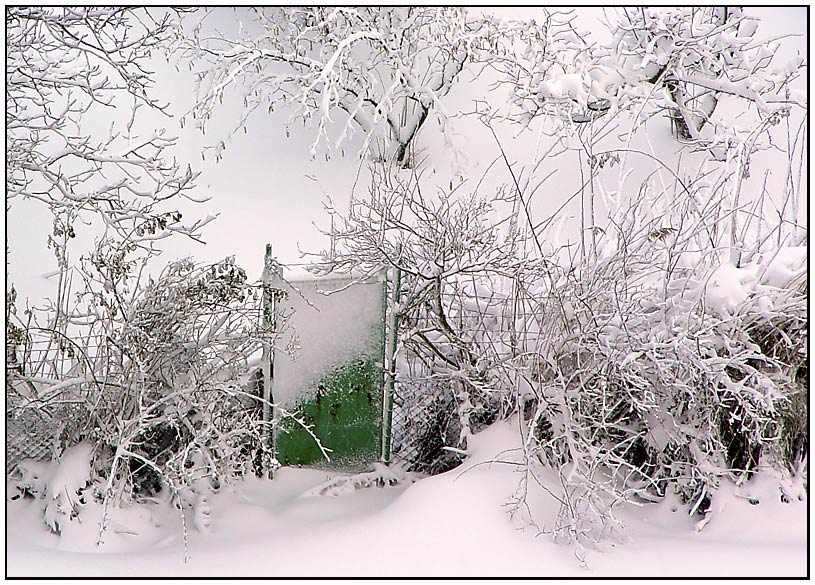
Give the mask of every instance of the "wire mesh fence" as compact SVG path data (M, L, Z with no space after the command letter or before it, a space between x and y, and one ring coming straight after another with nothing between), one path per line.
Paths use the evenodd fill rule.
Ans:
M461 429L454 396L448 387L442 384L424 383L413 381L397 384L395 391L392 424L392 461L400 464L405 470L431 474L441 473L458 465L461 461L461 455L449 446L457 444Z
M64 431L69 430L82 419L77 415L81 404L86 398L82 382L77 381L74 385L46 378L25 378L12 371L8 371L6 382L6 475L12 474L20 462L27 459L35 460L47 460L59 453L61 437Z

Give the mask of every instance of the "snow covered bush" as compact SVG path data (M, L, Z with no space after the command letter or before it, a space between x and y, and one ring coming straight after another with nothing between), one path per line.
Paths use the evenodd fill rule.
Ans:
M418 408L422 418L435 418L435 424L427 420L411 430L423 444L420 467L438 469L439 459L450 455L441 450L442 445L466 450L467 437L510 410L513 397L501 392L502 369L496 366L506 349L495 347L491 334L505 316L501 294L491 290L509 274L514 252L514 237L495 229L496 223L507 223L508 205L497 204L460 186L460 193L427 194L421 187L422 178L409 170L394 174L380 166L368 198L354 202L348 214L332 209L331 250L324 253L314 268L319 271L374 273L384 264L399 268L402 272L401 298L398 306L392 308L399 316L399 371L396 394L414 402L406 408ZM455 426L458 436L442 439L438 433L446 433Z
M239 294L246 286L235 266L225 264L218 277L200 278L203 290L181 282L198 274L192 268L168 270L165 282L147 287L140 277L150 271L149 261L160 252L158 242L177 233L198 240L201 228L215 217L185 222L176 205L181 198L193 200L196 173L167 154L176 140L154 125L146 135L137 131L143 110L167 114L166 107L150 95L154 79L147 66L153 52L168 39L174 12L136 8L72 7L14 7L7 12L8 54L7 183L10 206L42 205L52 221L46 245L54 254L56 290L46 307L28 307L18 315L12 293L7 311L7 338L13 343L15 364L7 379L7 417L21 436L37 448L18 450L17 455L51 456L57 466L69 464L80 445L90 445L88 476L101 500L127 502L134 495L155 492L159 483L176 490L193 467L219 467L211 461L189 465L211 438L213 428L234 433L219 414L211 421L217 392L228 406L235 393L216 378L235 358L228 351L253 338L239 333L240 312L228 318L216 318L237 308ZM38 492L50 501L44 511L47 524L56 531L78 508L62 500L61 486L46 482ZM222 462L233 456L222 440L215 461ZM106 129L97 128L100 118L110 123ZM203 367L217 353L221 359Z
M89 444L89 480L94 483L94 493L106 507L157 495L184 505L192 504L196 514L205 513L207 494L253 470L260 449L263 423L258 414L261 398L249 382L249 358L258 352L263 338L272 334L264 330L260 320L259 297L254 286L246 282L245 272L230 259L203 267L187 259L169 264L158 278L135 290L126 301L122 282L112 283L106 295L90 295L87 312L99 316L82 332L97 344L75 348L74 377L49 388L47 394L14 397L9 403L12 414L23 414L34 410L54 421L61 419L56 455L61 459L79 443ZM91 263L97 275L110 274L111 258L101 249Z
M576 257L537 249L539 256L520 250L537 250L501 210L501 198L489 203L463 189L436 199L423 193L416 172L383 175L368 199L354 203L349 214L334 213L331 250L323 256L320 270L374 270L384 262L400 268L404 276L399 312L400 361L396 395L420 405L436 404L419 417L427 436L421 441L423 471L443 471L451 453L466 453L467 436L503 416L521 411L526 431L527 464L533 474L542 466L558 470L563 484L563 509L553 533L583 545L607 537L616 527L614 509L623 503L654 501L677 492L691 513L708 514L721 481L743 482L763 466L784 470L805 482L808 439L806 432L806 346L807 308L805 231L780 224L771 230L762 220L740 224L740 230L770 230L734 255L731 240L732 216L713 215L695 206L709 188L701 181L675 193L643 187L631 205L612 210L590 253ZM459 417L459 437L448 436L453 408Z
M808 439L801 423L807 416L806 322L806 227L798 211L806 197L802 180L807 148L799 140L805 120L806 94L793 88L807 66L802 56L780 64L774 61L774 45L758 41L758 21L737 8L622 8L607 21L612 41L594 45L576 32L540 38L541 51L525 51L509 69L515 105L526 120L543 115L562 147L588 159L581 167L581 253L542 254L525 266L516 303L524 307L523 359L516 363L521 409L528 424L529 464L559 468L563 485L563 515L553 532L579 542L594 542L615 526L614 507L625 501L661 498L668 489L678 491L692 512L707 513L721 480L745 481L762 466L785 470L805 482ZM678 162L675 171L658 159L650 117L667 112L677 139L705 155L696 172ZM633 189L625 183L639 169L629 156L635 153L653 163L654 178ZM766 193L767 176L776 171L771 160L779 160L787 179L780 193ZM764 186L745 187L758 168L765 178ZM619 141L607 138L617 128ZM553 56L542 49L558 46Z
M415 174L403 181L392 176L380 182L367 201L355 203L349 216L334 215L333 248L323 259L322 269L372 269L384 261L400 267L405 275L400 306L400 371L396 390L423 387L425 392L405 393L416 402L437 400L443 387L454 397L461 430L458 439L446 436L450 421L436 425L430 412L421 415L432 436L421 444L438 455L425 458L425 471L440 471L442 447L466 450L466 437L500 417L521 410L527 430L527 462L531 469L542 466L558 469L565 489L562 516L553 529L557 535L583 544L604 538L615 528L614 508L625 502L656 501L670 490L678 494L691 513L707 514L721 481L743 482L763 466L784 469L805 481L808 440L805 430L807 293L805 236L766 238L741 254L743 261L733 264L728 216L711 223L708 215L689 211L701 195L692 189L666 203L664 193L643 194L630 207L614 210L593 254L571 259L546 255L521 261L516 255L522 240L497 226L509 224L496 208L469 193L437 201L421 193Z
M614 524L614 507L626 501L649 501L663 497L669 489L679 493L691 512L706 513L721 481L745 482L761 465L800 472L809 444L800 421L806 418L807 247L787 246L754 254L749 262L733 265L728 247L705 247L709 225L691 222L678 208L657 216L640 208L655 205L647 197L618 214L600 243L601 254L565 268L549 267L550 277L528 299L536 325L525 346L535 357L525 376L525 417L529 431L526 444L533 461L560 470L567 496L561 528L571 540L595 542Z

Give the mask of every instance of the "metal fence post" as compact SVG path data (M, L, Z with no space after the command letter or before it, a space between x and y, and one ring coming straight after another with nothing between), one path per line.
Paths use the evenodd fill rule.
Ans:
M393 408L393 397L395 385L396 367L396 356L398 341L399 310L401 279L401 270L397 263L394 267L394 278L393 289L388 357L388 366L387 381L385 385L383 396L382 454L382 462L386 465L390 463L391 451L391 431ZM401 262L401 243L397 247L397 262Z
M275 436L276 414L273 406L274 398L273 386L274 378L274 341L273 337L277 328L277 300L273 284L274 277L277 271L271 245L267 243L266 247L262 279L263 293L263 321L264 335L262 364L263 374L263 406L262 415L263 423L262 436L264 453L263 466L270 480L274 478L276 451Z

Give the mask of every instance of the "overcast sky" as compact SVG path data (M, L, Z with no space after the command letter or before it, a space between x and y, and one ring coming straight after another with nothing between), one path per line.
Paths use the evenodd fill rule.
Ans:
M176 153L180 160L187 159L202 172L198 192L210 195L211 200L195 209L189 205L185 210L189 215L217 213L221 216L204 231L206 246L180 238L167 239L165 260L191 255L201 260L216 260L233 254L253 279L260 276L265 243L272 243L277 256L287 263L301 262L297 247L317 251L325 245L314 224L325 226L328 221L322 207L327 195L339 203L347 201L358 174L359 163L353 156L309 159L309 148L314 135L313 127L285 138L284 129L288 114L279 107L273 114L259 113L252 117L246 134L239 134L226 150L220 162L200 159L203 148L218 141L237 115L239 105L226 102L204 136L189 127L181 131L173 120L148 119L147 124L161 124L181 137ZM15 201L8 214L9 275L23 298L30 296L33 302L50 293L53 283L42 276L53 270L53 257L45 248L45 239L50 222L44 211L31 204ZM477 180L498 152L489 133L469 119L455 123L464 156L454 158L430 128L420 139L419 146L433 153L434 166L429 170L442 185L456 172ZM806 53L806 8L775 8L767 9L748 8L749 12L764 18L759 30L762 37L783 34L799 34L798 39L787 42L787 51ZM172 111L180 115L192 105L192 77L188 74L175 72L160 60L156 63L157 83L155 94L170 103ZM514 130L507 128L498 132L512 160L523 164L532 160L537 138L532 132L513 140ZM471 109L471 90L464 84L445 99L450 111ZM545 207L553 208L560 204L557 198L572 194L566 186L576 177L561 176L558 180L559 195L546 200ZM582 25L597 31L596 19L599 9L576 9ZM491 173L485 189L508 180L507 173L499 168ZM506 11L513 15L534 14L538 9L525 8ZM365 193L365 183L358 185L358 194ZM224 18L232 18L230 10L224 9Z

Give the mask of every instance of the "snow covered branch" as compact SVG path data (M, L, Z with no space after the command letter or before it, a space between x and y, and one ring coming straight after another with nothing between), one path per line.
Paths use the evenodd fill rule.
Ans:
M603 45L591 42L585 33L561 31L565 23L550 19L541 26L539 37L529 37L529 48L513 62L504 62L505 77L513 87L513 99L521 116L532 117L543 114L562 118L570 129L574 123L594 122L607 112L632 111L638 120L644 120L654 112L667 112L677 138L709 151L718 160L725 160L724 151L738 143L748 142L753 129L761 126L765 119L783 114L803 101L790 94L790 84L801 75L806 64L802 55L780 66L773 61L778 43L758 40L759 19L748 16L742 8L716 7L686 7L682 8L622 8L606 23L613 40ZM753 104L757 118L754 124L735 135L733 125L718 114L718 103L729 95L745 101L738 107Z
M164 113L164 106L150 96L152 78L144 64L156 48L166 40L171 29L171 14L147 9L18 7L9 9L7 16L8 43L7 92L7 194L12 203L17 198L36 200L45 204L59 221L71 223L74 232L78 229L77 220L102 222L108 236L127 241L139 224L154 222L170 211L158 211L158 206L178 196L184 197L193 189L196 173L166 156L175 141L159 129L148 136L137 136L133 123L139 109L145 108ZM200 234L175 224L174 230L196 237ZM98 124L101 119L112 120L107 129Z
M356 129L365 135L363 150L370 148L373 140L382 139L392 145L389 153L375 152L375 156L393 156L400 165L407 163L408 149L431 114L444 121L443 101L468 63L487 59L489 55L502 52L501 43L511 43L511 36L491 19L472 16L465 9L423 7L303 8L267 7L240 14L251 22L236 35L203 32L209 28L205 17L189 31L179 31L173 52L203 68L198 75L197 103L190 114L201 127L210 118L227 91L237 92L248 112L260 108L271 110L279 104L292 108L292 119L317 120L317 136L311 148L312 157L321 143L329 149L339 149ZM328 130L333 111L342 111L347 117L338 138L332 140Z

